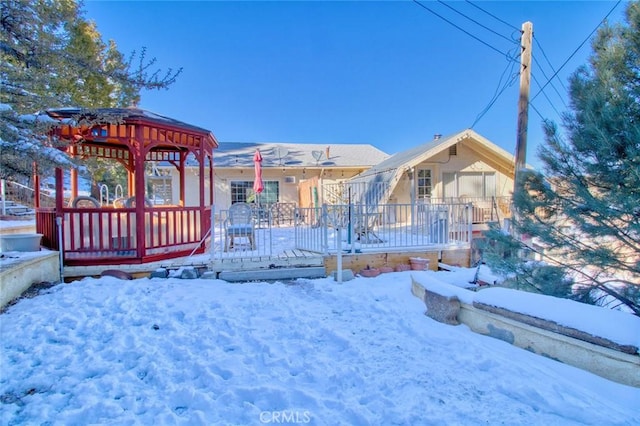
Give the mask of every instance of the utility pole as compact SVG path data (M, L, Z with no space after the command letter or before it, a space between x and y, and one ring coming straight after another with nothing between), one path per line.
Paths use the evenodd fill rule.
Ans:
M532 48L533 24L530 22L526 22L522 25L521 46L520 94L519 96L518 109L517 138L516 145L515 163L514 192L515 192L518 179L521 171L526 165L526 153L528 120L528 113L530 90Z
M526 22L522 24L521 47L520 91L518 105L517 132L514 175L514 185L513 196L515 197L518 187L518 183L522 177L522 172L526 165L526 153L528 122L528 113L530 90L533 26L531 22ZM517 220L517 215L512 198L511 204L512 216L512 220ZM515 227L510 227L510 233L520 241L520 237L515 232Z

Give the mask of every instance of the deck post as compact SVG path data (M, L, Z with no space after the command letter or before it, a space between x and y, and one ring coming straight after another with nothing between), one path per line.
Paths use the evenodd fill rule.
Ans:
M473 237L473 203L469 203L468 205L467 212L468 236L468 243L471 244Z
M211 211L210 226L211 234L210 239L211 237L210 250L210 261L213 262L215 258L215 228L216 224L215 219L215 204L211 204Z
M0 183L0 187L1 193L0 195L2 199L2 215L5 216L6 214L6 183L5 179L1 179Z
M327 255L329 254L328 237L328 214L327 207L326 203L323 203L321 209L321 217L319 223L325 225L322 228L323 244L324 250L324 254Z
M341 239L342 235L342 228L341 224L338 224L337 231L337 264L336 279L338 283L343 283L343 276L342 272L343 268L342 263L342 243Z

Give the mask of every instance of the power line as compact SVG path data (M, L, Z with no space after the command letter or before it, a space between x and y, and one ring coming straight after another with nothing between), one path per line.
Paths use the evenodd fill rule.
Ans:
M598 29L606 20L621 2L623 0L618 0L616 3L602 20L577 48L573 52L565 61L562 65L552 76L531 99L530 102L533 101L556 76L569 61L582 47L593 35Z
M542 115L536 107L530 102L529 105L538 115L542 121L547 122L548 120L548 119L542 116Z
M536 44L540 50L547 63L554 72L556 72L556 71L550 61L540 43L534 33L534 40ZM567 88L562 80L562 79L557 78L564 90L568 92Z
M560 99L563 104L566 109L568 107L567 106L562 96L559 91L556 87L553 82L550 82L551 86ZM533 57L535 63L537 64L545 79L549 79L546 73L540 64L537 60L536 57ZM542 86L538 83L540 87Z
M506 83L497 95L494 95L493 99L490 102L480 114L476 118L474 122L471 127L472 128L485 116L505 90L513 85L517 79L519 73L514 73L510 81Z
M468 0L465 0L467 3L474 7L478 9L497 20L502 23L510 27L516 31L521 33L521 30L513 25L501 19L494 15Z
M555 106L547 95L547 94L543 92L543 94L546 99L549 103L558 116L558 117L562 118L562 114L557 110ZM532 76L535 82L540 86L540 84L536 77L532 73Z
M510 42L514 42L514 40L501 34L486 26L480 23L474 19L470 17L459 11L453 7L447 4L444 1L440 0L436 0L440 3L450 9L456 13L473 22L479 26L506 40Z
M483 44L493 50L497 52L501 55L507 57L507 59L511 60L508 55L497 48L482 40L476 36L447 19L430 8L426 6L417 0L413 0L413 2L430 12L459 30Z
M475 125L485 116L505 90L509 87L513 85L520 73L514 73L513 70L516 64L515 58L513 58L513 62L509 62L503 71L501 75L497 86L493 96L485 108L477 115L475 120L470 128L474 128ZM500 87L503 79L508 73L511 74L510 80L505 83L501 89Z

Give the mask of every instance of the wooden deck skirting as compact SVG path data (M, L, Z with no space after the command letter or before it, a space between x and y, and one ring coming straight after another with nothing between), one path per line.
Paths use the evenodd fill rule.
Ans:
M421 250L396 252L343 254L342 259L342 265L343 269L350 269L356 273L368 266L372 268L379 268L383 266L395 267L401 264L409 265L409 257L420 257L429 259L429 269L437 272L439 262L465 267L470 267L470 249L444 249L442 250L429 251ZM325 256L325 267L328 275L333 271L337 270L337 255Z
M210 270L214 272L231 271L241 271L260 270L278 268L294 268L298 267L323 266L323 259L322 255L312 252L296 249L285 251L272 256L267 256L248 258L232 258L215 259L210 265Z
M202 260L202 256L192 258L186 257L140 264L119 264L84 266L65 266L63 273L66 280L89 276L99 276L102 271L110 269L117 269L131 274L135 277L145 277L158 268L177 269L181 267L192 266L200 270L207 270L216 273L224 271L242 271L261 270L277 268L298 268L324 266L327 277L337 269L337 255L331 255L325 256L317 253L295 249L285 251L272 256L265 256L250 258L240 258L234 257L219 259L220 258ZM409 257L422 257L430 259L429 270L438 270L439 262L469 267L470 249L454 249L449 250L402 252L343 254L342 261L343 269L350 269L355 273L368 266L373 267L390 266L394 267L400 264L409 265Z
M98 276L105 270L114 269L126 272L137 278L147 276L158 268L174 269L190 266L200 270L206 270L218 273L222 271L247 271L273 268L319 266L323 266L323 258L320 254L299 250L287 250L275 256L265 256L253 258L233 258L215 259L205 258L201 255L193 258L187 257L137 264L118 264L83 266L65 266L63 273L65 280L76 279L89 276Z

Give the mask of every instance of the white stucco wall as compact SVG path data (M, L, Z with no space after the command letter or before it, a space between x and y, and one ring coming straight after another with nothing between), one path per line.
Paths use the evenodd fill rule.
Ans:
M237 170L216 170L215 179L215 189L214 198L216 211L229 209L228 208L231 203L231 191L230 187L232 181L254 181L253 169L250 172ZM286 170L284 174L281 170L263 170L263 181L274 181L279 182L279 202L298 203L298 184L302 176L301 171L297 173L293 171ZM291 183L285 182L287 177L295 177L295 183Z
M185 206L188 207L199 206L199 178L196 174L194 169L188 168L185 173ZM180 201L180 177L177 170L172 170L171 174L172 204L178 205ZM205 193L205 205L211 204L211 200L209 198L209 190L210 184L206 178L204 191Z
M303 174L303 168L288 168L284 170L277 168L263 168L263 181L275 181L279 182L279 202L299 204L299 199L298 186L302 181L316 176L321 178L321 183L331 184L344 180L358 173L361 169L356 170L328 169L324 170L320 169L305 169ZM215 170L215 192L214 196L216 211L225 210L229 207L231 200L231 194L230 185L232 181L253 181L254 177L253 169L232 169L220 168ZM295 183L284 182L289 177L294 177Z

